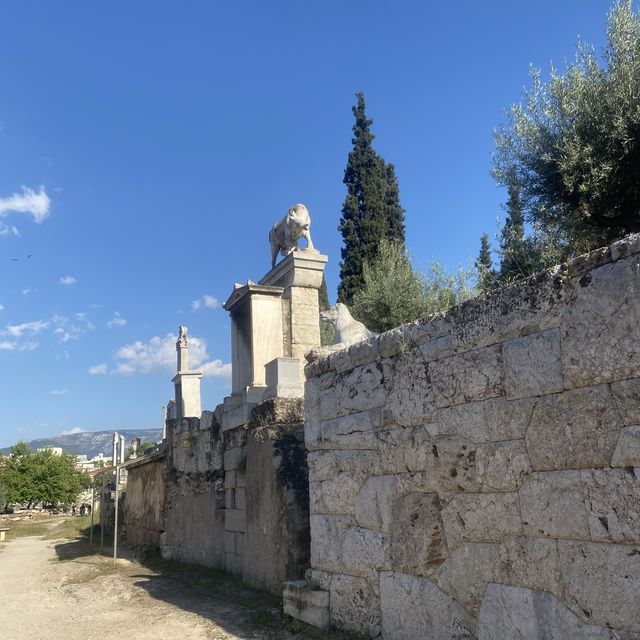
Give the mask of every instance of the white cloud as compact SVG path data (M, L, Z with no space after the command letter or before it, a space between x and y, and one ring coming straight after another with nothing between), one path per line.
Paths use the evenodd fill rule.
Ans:
M76 278L70 275L66 275L59 278L58 283L59 284L66 286L70 286L76 283L77 282Z
M60 433L60 435L71 435L75 434L84 433L85 431L86 430L77 427L66 430L65 430Z
M20 232L15 226L6 224L6 223L0 221L0 237L16 236L18 237L20 236Z
M193 311L196 311L202 308L207 308L212 309L219 308L220 304L217 298L208 294L204 294L202 297L192 301L191 306Z
M69 390L66 388L62 389L56 390L50 390L50 394L53 395L63 395L67 394Z
M26 289L22 289L22 295L27 295L33 291L33 289L29 288L24 288Z
M85 313L76 313L74 321L65 316L54 315L51 320L55 328L52 333L57 336L59 343L65 343L71 340L78 340L89 331L95 330L95 326L87 318Z
M176 371L176 336L170 333L163 337L155 336L147 342L138 341L121 347L114 356L116 363L113 373L124 375L130 375L134 373L150 373L160 371ZM210 361L205 340L194 336L189 336L189 360L190 368L194 370L201 369L204 377L221 377L228 378L231 374L231 365L218 359Z
M102 363L97 365L92 366L88 369L88 373L91 375L103 375L107 373L107 367L106 363Z
M20 324L10 324L6 325L6 330L0 333L2 335L10 336L16 338L20 338L25 334L36 335L47 329L50 325L49 321L38 320L37 321L28 322Z
M114 312L114 318L110 320L105 324L109 328L117 327L121 327L127 324L127 320L123 318L119 312Z
M0 217L4 217L11 212L23 213L30 214L34 222L40 224L49 216L51 201L42 185L38 193L30 188L22 186L22 194L14 193L7 197L0 197Z
M5 309L4 305L0 304L0 312L1 312Z

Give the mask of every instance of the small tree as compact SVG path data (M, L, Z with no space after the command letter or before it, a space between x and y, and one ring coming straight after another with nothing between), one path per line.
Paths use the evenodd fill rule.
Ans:
M363 270L364 286L354 297L350 310L354 316L372 330L380 332L414 320L427 314L446 310L452 306L474 295L475 291L470 284L472 274L462 268L451 274L435 261L431 264L426 275L414 269L407 251L397 243L384 240L380 244L377 258L364 264Z
M569 65L564 76L553 69L548 84L542 83L540 71L534 69L531 74L532 86L526 93L524 103L512 106L507 124L497 131L493 173L500 185L517 187L526 219L533 225L540 225L559 248L574 254L608 243L630 232L640 231L640 16L634 12L632 0L615 3L610 13L607 32L608 44L604 51L602 65L591 48L579 45L574 63Z

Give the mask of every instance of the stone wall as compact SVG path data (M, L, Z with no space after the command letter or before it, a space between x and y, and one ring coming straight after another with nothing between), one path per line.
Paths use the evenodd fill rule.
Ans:
M302 577L309 560L309 531L308 480L302 421L302 399L276 398L265 402L254 409L252 421L241 427L222 431L219 420L220 408L214 412L203 412L201 419L170 420L168 424L166 464L167 493L166 516L160 546L164 557L226 570L242 577L248 583L280 594L284 580Z
M531 639L640 639L640 244L638 235L452 309L449 313L409 324L310 363L306 369L305 432L309 466L311 522L311 569L306 576L315 588L329 592L330 622L341 628L395 640L426 638Z
M160 452L145 456L127 465L127 477L126 498L124 502L123 521L126 540L130 545L137 547L159 547L160 537L164 530L166 501L165 460L164 453Z

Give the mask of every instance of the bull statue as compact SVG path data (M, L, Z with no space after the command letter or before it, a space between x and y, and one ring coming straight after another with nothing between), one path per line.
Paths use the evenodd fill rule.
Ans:
M310 229L311 219L308 210L304 205L299 203L294 205L288 210L283 219L274 224L269 234L269 240L271 248L272 262L272 269L275 265L279 252L283 257L298 249L298 239L305 238L307 242L307 249L314 250L310 234Z

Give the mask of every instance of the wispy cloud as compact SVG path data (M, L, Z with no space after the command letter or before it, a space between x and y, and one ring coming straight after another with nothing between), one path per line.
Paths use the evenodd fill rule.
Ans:
M127 320L123 318L119 312L114 312L114 317L105 324L109 328L117 327L121 327L127 324Z
M58 281L58 284L65 286L70 286L76 283L77 281L78 280L74 277L70 275L67 275L60 277Z
M52 324L48 321L39 320L18 324L7 324L4 332L0 332L0 336L3 333L8 336L19 338L25 334L30 335L35 335L39 334L48 328Z
M147 342L139 341L120 347L114 357L115 365L111 372L122 375L130 375L136 373L150 373L162 371L170 372L176 370L176 336L170 333L163 337L155 336ZM229 378L231 374L231 365L218 359L210 361L205 340L194 336L189 336L189 350L190 368L195 369L201 369L204 377L212 377Z
M197 299L192 301L191 305L193 312L203 308L213 309L218 308L220 304L217 298L208 294L204 294L203 296Z
M35 349L39 346L38 342L28 340L23 342L16 340L2 340L0 343L0 350L13 351L30 351Z
M0 312L1 312L5 309L4 305L0 304Z
M20 233L18 229L13 225L9 225L1 221L0 222L0 237L16 236L19 237Z
M21 193L14 193L6 197L0 197L0 218L5 217L11 213L23 213L31 216L34 222L40 224L49 216L51 204L51 201L45 190L44 186L41 186L39 192L23 185ZM0 223L0 236L13 235L19 235L18 230L14 226L4 223Z
M52 333L57 336L60 343L65 343L71 340L78 340L88 332L95 330L95 325L88 320L85 313L76 313L73 320L66 316L54 315L51 321L55 328Z
M107 365L106 363L102 363L97 365L92 366L88 369L88 373L91 375L105 375L107 372Z
M21 290L22 295L27 295L33 292L33 289L31 288L25 288Z
M67 394L69 390L66 388L62 389L56 390L50 390L49 394L58 396Z

